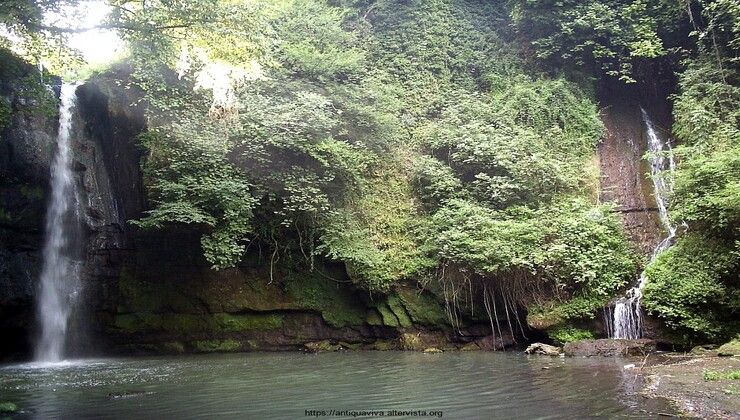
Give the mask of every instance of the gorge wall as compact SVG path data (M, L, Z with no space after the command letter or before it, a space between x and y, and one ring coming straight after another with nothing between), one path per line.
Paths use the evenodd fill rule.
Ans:
M71 317L79 336L69 340L79 345L69 350L74 354L191 352L306 349L311 350L346 348L422 350L428 348L494 349L513 345L514 336L492 337L488 318L464 319L460 328L450 326L443 301L413 284L402 285L385 295L370 295L354 288L343 265L320 261L313 272L282 264L271 269L269 261L254 249L239 267L220 271L212 270L202 256L197 229L170 228L158 231L143 231L126 222L140 217L147 207L140 166L143 150L137 146L136 136L147 127L142 108L129 105L138 100L136 91L119 88L113 81L124 77L128 69L122 66L79 87L71 141L75 181L83 206L80 210L85 225L86 247L82 282L85 286L82 307ZM11 117L1 132L0 239L0 333L3 337L0 358L24 359L30 355L36 333L34 305L43 243L43 227L49 180L49 162L54 151L57 121L56 94L39 81L36 70L18 61L18 73L2 75L0 89L3 101L9 104Z
M671 107L668 97L675 82L669 72L657 64L640 70L644 79L630 85L601 81L599 96L601 109L600 116L605 129L604 137L598 148L601 175L599 201L613 203L631 242L643 260L641 266L647 263L655 248L668 234L661 223L649 161L644 157L648 150L648 141L646 127L642 112L645 111L661 135L670 138L672 121ZM658 319L643 312L642 321L642 336L668 343L674 341Z
M515 338L505 330L493 337L489 320L481 310L476 317L465 316L460 327L450 325L443 300L412 282L402 283L386 294L371 295L354 287L343 265L319 260L314 272L283 261L271 269L269 259L256 245L238 268L213 271L202 255L197 227L143 231L127 221L139 219L148 207L141 169L144 150L137 145L137 135L147 128L143 106L133 106L142 96L133 89L122 89L115 81L125 80L130 69L122 65L79 86L72 141L76 182L81 198L87 248L82 282L86 285L83 308L73 317L80 335L71 341L82 343L73 353L140 353L320 349L423 349L431 347L475 350L513 346ZM0 93L10 109L8 123L1 128L0 237L0 334L7 338L0 347L0 358L27 358L36 334L34 310L49 177L49 162L54 150L57 119L55 92L44 87L36 70L18 61L16 71L0 78ZM665 95L645 95L646 88L602 87L602 119L607 131L599 150L602 177L600 200L615 202L630 236L643 255L647 255L662 235L646 167L641 164L646 144L640 113L640 103L655 111L653 116L662 128L670 128L670 112L664 107Z
M647 81L642 81L631 85L603 82L600 88L599 99L601 110L601 119L605 128L604 137L598 148L601 176L599 200L603 202L613 202L616 206L615 211L619 213L626 231L632 242L643 256L649 256L664 234L658 214L648 162L644 157L647 150L647 140L645 126L641 113L641 107L646 110L656 125L657 129L670 136L671 128L671 111L667 97L669 92L666 86L672 86L672 81L664 79L657 67L649 70Z
M41 87L36 70L9 54L5 53L1 57L3 65L0 69L0 105L2 109L0 147L0 330L3 338L0 342L0 354L27 354L30 350L28 338L30 325L28 321L34 319L34 308L32 304L41 265L40 251L43 241L45 206L50 173L49 168L56 135L57 118L54 94Z

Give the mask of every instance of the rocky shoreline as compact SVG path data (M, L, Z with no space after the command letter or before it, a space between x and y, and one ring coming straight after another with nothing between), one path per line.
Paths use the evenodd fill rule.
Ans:
M524 352L528 354L547 356L574 357L624 357L624 369L634 373L635 379L644 385L640 393L644 398L667 400L680 412L689 418L740 419L740 356L740 341L736 339L722 346L697 346L690 353L656 352L655 342L651 340L603 340L585 340L568 343L562 348L539 343L532 344ZM662 416L675 416L669 413L657 413Z
M651 363L639 372L644 378L645 387L643 391L644 396L650 398L663 398L669 400L688 416L693 417L719 419L740 419L740 382L734 375L740 374L740 358L736 357L697 356L688 354L661 354L650 357Z

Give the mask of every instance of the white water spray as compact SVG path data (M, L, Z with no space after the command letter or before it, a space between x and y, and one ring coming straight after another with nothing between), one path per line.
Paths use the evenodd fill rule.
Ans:
M656 246L651 255L650 262L674 243L676 232L676 227L671 225L667 210L667 198L672 189L672 175L674 168L674 164L672 152L669 142L658 136L653 123L645 110L641 108L642 118L645 124L648 141L648 156L654 188L654 194L661 222L668 235ZM624 297L620 298L615 304L610 327L608 333L611 338L624 339L636 339L642 336L642 311L641 306L642 290L648 280L644 271L640 275L637 285L629 290ZM664 176L665 170L669 171L669 177Z
M72 131L72 117L75 106L77 84L65 84L61 86L59 126L56 152L51 168L51 197L46 218L46 237L43 252L43 265L40 280L40 290L37 308L41 329L41 334L35 353L36 361L55 362L63 359L67 338L69 320L80 288L79 275L80 263L80 219L77 213L78 201L71 166L70 136Z

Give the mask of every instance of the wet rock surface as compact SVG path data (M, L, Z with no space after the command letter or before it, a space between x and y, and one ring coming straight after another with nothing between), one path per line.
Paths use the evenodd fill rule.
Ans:
M648 362L647 366L642 370L646 385L643 391L644 395L654 398L664 398L670 400L688 416L692 418L723 419L740 419L740 380L730 378L730 372L740 372L740 359L736 357L694 356L682 354L667 354Z
M0 347L0 358L21 358L30 353L35 327L34 303L42 261L41 255L44 241L44 224L49 191L50 161L55 151L58 121L58 80L42 80L36 68L16 59L0 72L0 100L10 106L10 120L0 128L0 333L4 338ZM78 324L92 320L91 328L71 328L85 335L96 328L92 309L100 307L111 284L116 282L126 244L126 225L118 198L124 197L115 187L122 185L142 198L142 190L134 188L141 183L138 158L129 153L110 151L135 147L133 131L142 131L144 114L129 111L126 102L103 94L98 86L108 86L110 79L90 81L77 89L77 106L72 115L73 134L70 140L73 156L71 164L80 204L79 215L83 222L85 246L81 276L86 289L80 292L87 303L71 322ZM134 170L135 176L120 170L118 164ZM108 131L100 130L99 126L106 126Z
M533 343L526 348L525 351L526 354L530 354L550 356L559 356L562 352L560 348L558 347L541 343Z
M656 344L655 340L645 339L628 340L622 339L599 339L597 340L586 340L576 341L565 344L563 350L566 356L573 357L590 357L599 356L603 357L628 356L639 356L648 354L656 351Z
M0 342L0 355L15 357L28 353L31 345L29 331L33 329L34 310L32 305L41 264L46 199L50 174L49 167L55 144L57 120L56 93L44 85L36 68L4 52L0 58L0 106L6 108L9 118L0 122L0 334L3 338Z
M639 106L636 101L617 101L602 109L601 116L606 130L604 138L598 148L601 173L601 201L614 203L628 235L643 255L648 255L660 240L662 228L659 219L657 205L652 194L652 182L648 176L649 168L642 157L646 151L646 141Z

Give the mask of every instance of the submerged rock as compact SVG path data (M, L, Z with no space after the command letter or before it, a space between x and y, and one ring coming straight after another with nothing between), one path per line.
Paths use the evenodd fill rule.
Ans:
M468 343L459 348L460 351L478 351L482 349L474 342L470 342L472 343Z
M141 397L156 394L152 391L135 391L133 392L111 393L107 394L109 399L124 399Z
M534 343L529 345L525 351L526 354L534 354L550 356L559 356L561 353L561 349L558 347L541 343Z
M415 331L411 332L405 332L400 335L399 340L400 345L404 350L417 351L424 351L430 348L450 348L449 341L443 331Z
M18 407L15 403L9 402L3 402L1 403L0 404L0 414L6 415L7 414L12 414L18 412L19 408Z
M583 357L602 356L606 357L621 356L635 356L647 354L656 351L656 341L648 339L637 339L633 340L619 339L598 339L596 340L584 340L567 343L564 347L564 352L566 356L579 356Z
M343 350L342 345L338 344L332 344L330 340L323 340L321 341L313 342L309 342L305 344L306 349L311 352L334 352L338 351Z
M380 339L373 342L368 348L372 350L383 351L396 350L400 349L399 344L397 340L390 340Z

